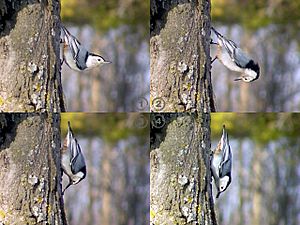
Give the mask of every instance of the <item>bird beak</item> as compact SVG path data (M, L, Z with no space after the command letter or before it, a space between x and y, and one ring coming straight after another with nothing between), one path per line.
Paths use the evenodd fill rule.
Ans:
M216 196L216 198L219 198L220 192L218 192Z
M106 64L111 64L113 62L108 61L106 61L102 63Z
M234 81L238 81L242 80L242 77L241 77L234 79Z

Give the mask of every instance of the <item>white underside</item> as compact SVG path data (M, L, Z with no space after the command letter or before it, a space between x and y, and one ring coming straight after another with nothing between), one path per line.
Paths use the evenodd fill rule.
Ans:
M71 173L72 175L70 164L70 158L68 154L63 154L62 157L62 167L65 173L69 176Z
M233 71L240 72L244 72L243 69L242 69L236 65L234 61L231 58L227 52L225 54L222 50L222 53L219 49L218 52L218 58L222 63L225 66L229 69Z
M212 161L212 165L215 171L217 176L219 177L219 166L221 163L222 158L221 154L215 154L213 159Z
M82 71L80 69L79 70L76 64L76 61L74 60L72 55L70 51L69 52L68 50L64 52L64 59L65 61L71 69L78 71Z

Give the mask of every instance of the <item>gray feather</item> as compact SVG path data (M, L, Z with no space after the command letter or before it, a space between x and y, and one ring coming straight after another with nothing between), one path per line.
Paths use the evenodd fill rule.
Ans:
M72 173L75 174L79 172L83 167L84 164L85 166L85 161L83 155L79 153L81 153L81 149L75 138L73 143L72 141L72 147L71 145L72 150L71 169Z
M219 174L220 178L223 177L228 174L231 170L232 157L231 148L230 149L228 134L225 129L225 125L223 125L223 132L222 137L223 141L222 150L222 158L219 169Z
M80 48L77 55L75 59L76 63L76 64L78 67L79 68L82 70L86 69L87 68L86 61L87 58L89 53L88 52L85 48Z
M233 55L234 61L237 65L243 68L246 68L246 65L249 63L250 59L240 48L236 48Z
M222 177L223 177L228 174L231 170L232 163L231 159L232 155L231 154L231 150L229 144L228 142L228 144L226 143L222 158L222 162L219 169L219 176Z

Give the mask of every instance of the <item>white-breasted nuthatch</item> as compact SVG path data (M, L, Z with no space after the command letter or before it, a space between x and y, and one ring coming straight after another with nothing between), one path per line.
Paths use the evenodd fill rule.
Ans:
M251 82L258 79L260 74L260 69L259 65L237 46L233 41L226 38L217 31L212 27L211 28L215 34L216 34L218 43L210 42L213 44L218 44L217 55L212 61L213 63L216 58L217 58L221 61L220 62L230 70L242 73L242 76L241 76L233 81L237 81L241 80L245 82Z
M74 136L74 135L70 126L70 122L68 120L68 132L63 144L63 146L61 149L61 156L62 168L64 172L68 177L69 178L69 182L67 186L65 188L63 192L64 193L67 188L71 185L73 185L77 184L86 177L86 172L87 174L85 160L80 147L77 140Z
M221 193L225 191L230 184L231 182L232 155L231 150L229 143L228 134L225 128L225 124L223 127L222 136L216 148L212 153L211 164L211 169L215 184L218 192L216 196L217 199Z
M62 25L61 26L61 41L63 44L63 46L61 46L61 52L63 60L62 62L66 62L67 65L72 69L76 71L83 71L88 70L101 65L112 63L110 62L105 60L102 56L92 53L91 53L85 49L75 37Z

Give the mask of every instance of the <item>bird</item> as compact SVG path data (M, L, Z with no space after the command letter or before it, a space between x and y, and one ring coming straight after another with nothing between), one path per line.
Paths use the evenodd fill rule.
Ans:
M220 140L215 150L212 151L211 164L211 169L212 175L214 179L215 185L218 191L216 197L216 198L220 197L218 196L227 189L231 182L232 157L231 148L230 149L228 134L226 130L225 125L223 125L222 135Z
M68 131L61 149L61 163L63 171L68 177L69 178L69 182L68 184L63 191L63 194L68 187L72 185L76 185L77 184L86 177L87 172L85 160L79 144L77 140L74 136L73 132L71 128L70 122L68 120Z
M61 65L64 61L72 70L79 71L85 71L106 64L110 64L111 62L110 61L106 61L103 57L97 54L91 53L78 41L76 37L71 34L62 24L61 26L61 56L62 60Z
M245 82L250 82L254 81L258 79L260 75L260 69L259 64L250 57L231 40L227 39L221 34L213 27L211 27L212 31L216 34L218 43L211 42L211 44L215 44L218 45L217 56L212 60L212 64L217 57L221 63L230 70L242 73L242 75L233 81L239 81L241 80Z

